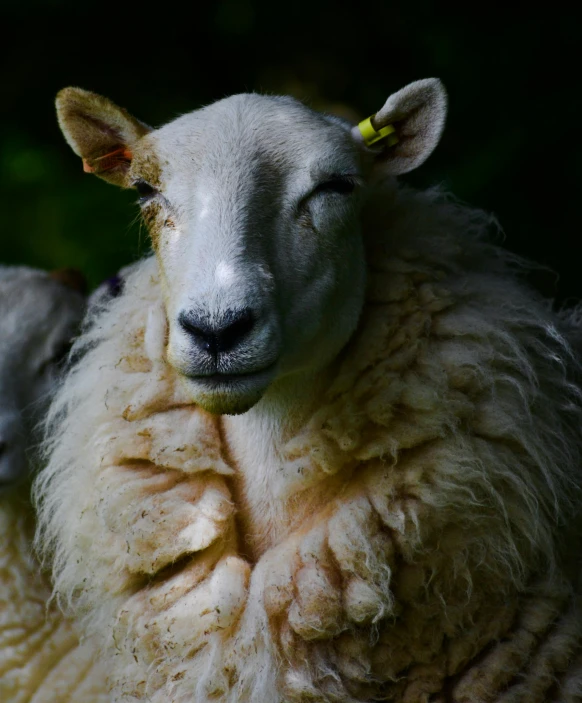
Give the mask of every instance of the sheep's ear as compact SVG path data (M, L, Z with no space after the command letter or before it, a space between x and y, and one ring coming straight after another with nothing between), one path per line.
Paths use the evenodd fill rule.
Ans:
M65 138L76 154L82 158L85 172L93 173L107 181L128 188L127 176L135 144L151 129L145 125L108 99L94 93L73 87L68 87L57 93L56 104L58 121Z
M447 108L447 99L446 92L440 80L432 78L413 82L388 98L383 107L374 115L353 128L352 133L355 139L364 144L371 151L376 153L375 161L383 173L393 175L403 174L415 168L424 162L432 152L440 139L444 126Z

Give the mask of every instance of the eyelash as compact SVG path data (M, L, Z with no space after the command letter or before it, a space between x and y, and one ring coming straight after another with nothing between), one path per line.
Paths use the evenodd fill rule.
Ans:
M139 203L142 204L146 202L158 193L158 192L155 188L145 181L140 179L134 182L133 185L136 189L139 196Z
M311 199L320 194L336 194L342 197L347 197L351 195L360 183L359 179L355 176L345 176L340 175L336 176L332 176L315 187L299 202L297 209L298 214L303 218L308 217L309 203Z
M358 182L356 178L349 176L333 176L329 179L321 183L312 191L311 195L329 192L341 195L349 195L354 192L358 184Z

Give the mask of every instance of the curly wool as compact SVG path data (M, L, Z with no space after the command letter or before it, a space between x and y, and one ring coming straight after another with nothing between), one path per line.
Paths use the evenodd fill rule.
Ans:
M71 703L79 701L102 703L109 699L95 650L89 641L79 642L80 631L51 601L51 583L33 555L32 542L35 526L34 512L30 503L30 474L34 467L36 436L34 425L43 411L46 394L57 372L58 358L82 317L85 305L81 290L83 279L74 270L62 269L51 273L27 267L0 265L0 702L5 703Z
M164 355L166 324L155 260L144 260L129 275L123 294L96 315L76 348L83 356L58 393L48 422L47 467L37 482L41 527L37 545L53 557L56 591L90 633L100 637L115 700L186 701L392 701L396 702L577 701L582 695L582 616L579 607L581 373L568 341L570 324L519 282L510 257L487 242L488 217L433 194L386 188L368 204L365 234L369 266L367 301L356 334L329 371L333 379L312 416L278 451L286 480L280 513L282 540L268 543L237 501L246 478L229 460L228 436L221 421L191 404ZM247 559L249 539L257 560Z
M34 525L33 513L24 491L16 490L0 494L0 700L12 703L104 703L110 699L104 685L104 672L90 641L79 642L79 632L72 621L64 617L54 603L50 604L51 588L49 581L40 570L31 548Z

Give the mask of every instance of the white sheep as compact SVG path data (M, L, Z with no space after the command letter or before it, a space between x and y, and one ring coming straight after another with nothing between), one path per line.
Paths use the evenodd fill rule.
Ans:
M581 374L563 321L521 281L514 260L487 240L492 218L432 192L413 192L392 178L421 164L437 144L445 118L445 94L437 79L413 83L392 96L370 121L355 128L284 97L234 95L153 131L105 98L71 87L60 92L56 107L65 136L88 170L117 185L136 188L156 252L129 273L123 294L98 313L77 347L82 357L60 390L50 412L46 469L35 486L42 516L38 544L53 560L57 595L101 642L114 700L165 702L393 701L399 703L580 701L582 694L582 616L579 609L581 482Z
M79 644L79 633L54 605L49 605L51 586L32 554L32 538L34 531L34 517L29 498L32 444L38 441L34 428L47 404L48 393L56 379L57 365L64 355L84 311L85 299L78 289L79 277L73 271L63 270L50 274L30 268L0 266L0 701L8 703L57 703L106 701L104 678L94 660L96 651L89 643Z
M48 393L54 381L57 362L65 355L75 328L79 322L85 305L84 298L78 291L63 285L64 277L72 279L75 274L72 270L62 270L52 274L22 266L0 266L0 399L0 485L6 485L26 477L28 465L26 458L27 443L31 441L33 428L37 422L48 399Z

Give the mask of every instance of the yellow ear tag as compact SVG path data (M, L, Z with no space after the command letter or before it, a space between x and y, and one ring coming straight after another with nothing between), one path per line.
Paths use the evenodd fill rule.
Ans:
M381 140L386 139L387 141L387 146L392 146L399 142L394 125L388 125L378 130L374 128L371 121L374 116L374 114L359 123L358 127L367 146L371 146Z

